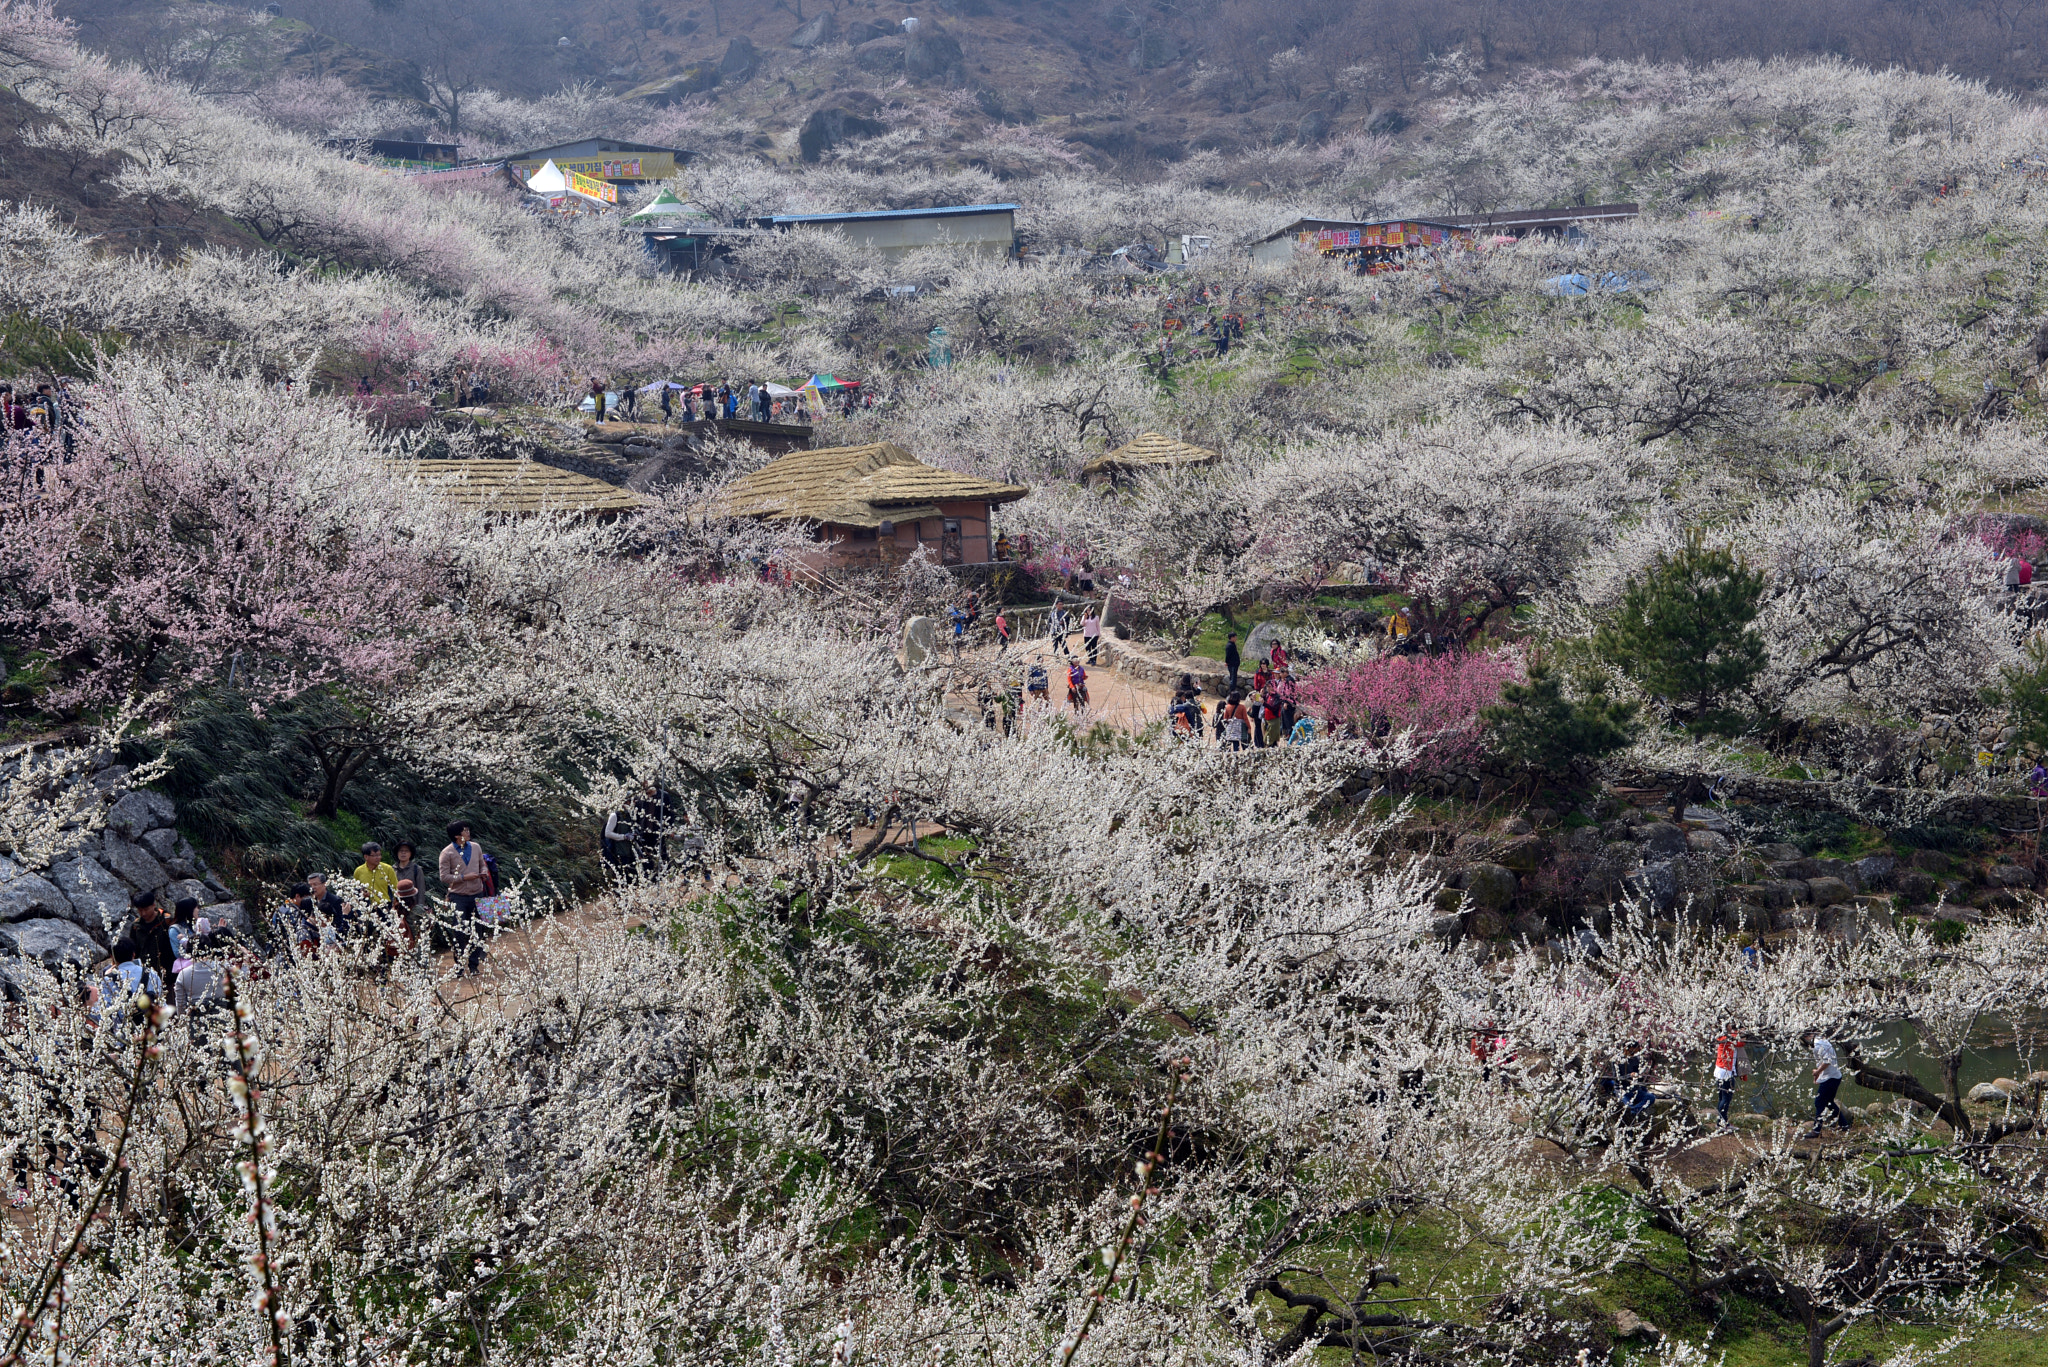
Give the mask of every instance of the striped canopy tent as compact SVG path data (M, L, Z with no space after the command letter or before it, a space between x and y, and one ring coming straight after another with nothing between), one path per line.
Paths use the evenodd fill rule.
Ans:
M858 387L861 382L857 380L845 380L828 373L819 373L811 376L805 386L825 392Z
M625 221L644 223L670 217L693 215L699 213L681 200L668 187L663 187L651 201L628 216Z

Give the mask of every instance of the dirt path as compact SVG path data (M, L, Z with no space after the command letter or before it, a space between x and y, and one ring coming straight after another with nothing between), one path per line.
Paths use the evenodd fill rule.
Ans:
M1129 677L1107 664L1086 665L1090 703L1082 716L1087 722L1105 722L1135 732L1166 718L1172 694L1163 686ZM965 649L959 657L963 666L1001 665L1019 683L1032 663L1045 667L1051 687L1051 711L1071 715L1065 701L1065 674L1070 658L1085 658L1078 633L1071 637L1074 656L1058 654L1045 636L1023 641L999 657L994 646L984 645ZM970 714L977 709L973 687L949 688L948 701ZM1027 706L1024 721L1026 731L1049 714L1044 707ZM1214 699L1203 700L1213 710Z

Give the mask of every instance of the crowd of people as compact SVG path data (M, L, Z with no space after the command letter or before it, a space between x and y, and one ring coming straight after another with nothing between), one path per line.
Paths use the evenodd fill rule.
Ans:
M1309 744L1316 739L1316 721L1300 712L1298 685L1284 644L1276 640L1264 655L1255 658L1249 681L1242 677L1244 656L1235 632L1227 636L1224 659L1229 681L1211 719L1201 699L1203 688L1190 674L1183 674L1176 686L1168 713L1169 729L1178 740L1200 741L1207 721L1212 724L1215 741L1227 751Z
M403 955L436 955L446 946L458 977L479 973L488 935L506 919L495 861L472 836L467 820L450 821L434 870L444 897L430 898L428 872L413 841L400 840L388 860L377 841L364 843L352 875L312 870L272 907L259 935L200 914L196 898L180 898L166 910L159 891L139 891L130 898L130 915L105 958L79 980L85 1022L119 1046L128 1042L151 1003L169 1005L174 1016L188 1021L195 1038L207 1038L226 1017L232 978L247 980L287 973L310 958L353 947L381 972ZM28 1205L31 1182L40 1180L75 1195L81 1172L93 1172L96 1148L64 1145L46 1134L38 1170L33 1145L21 1144L11 1154L10 1202L16 1209Z
M40 446L60 445L67 457L73 450L77 423L77 409L69 377L60 376L48 381L14 383L0 383L0 419L10 436Z
M811 426L825 415L813 407L808 390L776 393L766 381L703 383L686 386L664 381L638 387L628 384L615 392L601 376L591 375L585 387L585 398L592 408L595 421L641 421L639 411L644 395L658 389L658 395L647 402L660 410L660 421L693 423L708 420L748 420L763 423ZM850 385L830 395L818 394L818 403L834 406L843 418L876 405L871 391L864 386Z

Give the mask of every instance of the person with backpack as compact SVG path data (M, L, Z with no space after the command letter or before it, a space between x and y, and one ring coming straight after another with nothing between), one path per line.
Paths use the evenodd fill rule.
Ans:
M1225 706L1219 711L1218 718L1219 735L1224 749L1232 751L1241 751L1245 746L1251 724L1251 720L1241 694L1232 691Z
M1076 715L1089 706L1090 701L1088 691L1086 670L1079 659L1075 658L1070 662L1067 672L1067 701Z
M1026 690L1032 700L1049 704L1049 675L1044 665L1034 662L1027 671Z
M123 935L115 944L110 965L89 996L88 1018L96 1025L111 1012L120 1023L119 1036L125 1038L126 1018L134 1012L137 997L146 993L152 1002L162 1000L164 977L144 962L139 948L133 939Z
M476 972L485 954L477 918L477 901L494 892L487 856L479 843L472 839L468 821L459 819L447 823L448 844L439 854L438 874L449 894L454 913L451 937L458 965L458 974Z
M170 933L170 922L165 916L155 891L136 893L130 898L133 921L126 933L126 938L132 942L141 962L164 979L171 977L177 954Z

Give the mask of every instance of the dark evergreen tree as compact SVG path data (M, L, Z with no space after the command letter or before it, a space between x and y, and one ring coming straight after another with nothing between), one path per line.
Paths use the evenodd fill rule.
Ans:
M1667 709L1673 721L1696 733L1738 734L1748 723L1734 702L1750 688L1767 661L1763 636L1753 627L1767 581L1726 548L1707 548L1696 532L1676 554L1660 557L1653 567L1630 581L1615 612L1593 637L1593 652L1622 671Z
M1597 759L1628 746L1639 730L1635 704L1606 697L1597 680L1588 683L1586 695L1576 700L1565 695L1563 682L1549 666L1539 663L1530 665L1527 683L1504 686L1500 702L1482 709L1480 716L1495 751L1533 772L1556 776L1566 775L1575 761Z

